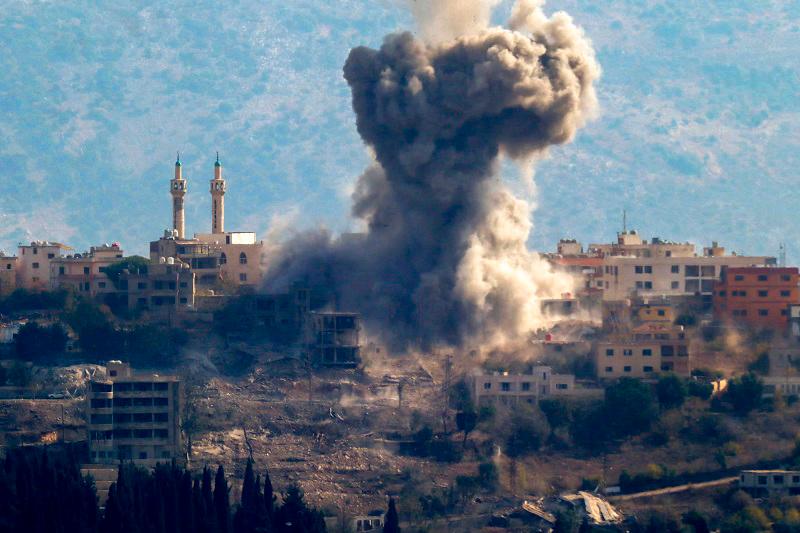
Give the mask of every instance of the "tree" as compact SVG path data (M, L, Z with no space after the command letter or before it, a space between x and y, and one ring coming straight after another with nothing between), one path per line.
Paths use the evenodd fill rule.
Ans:
M8 372L8 380L12 386L19 387L25 387L29 386L33 379L33 372L31 367L19 361L16 361Z
M322 533L326 531L324 520L321 514L317 511L309 508L304 500L304 494L301 488L295 485L289 486L283 496L283 503L275 514L275 528L278 533Z
M750 373L738 378L733 379L729 384L725 397L732 405L734 410L741 415L745 415L754 409L760 406L763 393L763 384L755 374Z
M242 486L240 505L238 507L234 516L234 533L254 533L267 531L266 527L268 522L263 496L260 489L260 477L254 477L253 464L252 459L248 459Z
M389 502L388 508L387 512L385 516L383 532L386 533L400 533L401 531L399 524L399 517L396 509L395 502L394 498L390 497Z
M656 386L656 391L659 403L663 409L668 409L677 408L683 405L688 392L687 386L683 379L673 374L667 374L660 377Z
M498 481L498 472L496 464L489 462L479 464L478 472L478 476L481 487L485 490L493 492L497 489Z
M571 421L571 413L568 404L563 399L547 398L539 401L539 407L544 414L552 430L569 425Z
M517 411L511 416L510 427L510 432L506 440L506 454L512 457L519 457L539 449L551 431L546 420L539 410L529 410Z
M578 518L574 510L570 510L558 511L556 514L556 521L553 529L553 533L576 533L579 527Z
M125 271L132 273L147 274L150 260L140 256L130 256L108 266L104 269L105 274L118 290L121 286L120 283L122 276Z
M709 533L710 531L707 521L702 514L695 510L691 510L683 516L683 523L693 528L694 533Z
M30 361L43 361L52 356L63 353L65 349L68 337L61 324L56 323L50 326L43 327L34 322L29 322L22 326L15 336L15 350L16 356L20 359Z
M658 417L658 408L651 388L637 379L629 378L622 378L615 384L606 389L603 409L606 420L614 436L621 437L638 434L648 429L653 421Z
M458 430L464 433L462 446L465 446L469 433L475 429L477 422L477 413L473 411L463 411L456 414L456 423Z
M229 489L225 475L223 466L219 465L215 478L213 499L213 503L216 516L218 529L219 533L228 533L229 529L230 510L229 499Z

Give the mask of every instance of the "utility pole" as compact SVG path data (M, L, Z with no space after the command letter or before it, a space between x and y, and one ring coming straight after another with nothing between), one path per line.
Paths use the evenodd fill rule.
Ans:
M444 369L445 373L442 387L443 401L442 421L444 433L447 433L447 420L449 412L449 393L451 382L452 354L448 354L445 358L444 365Z

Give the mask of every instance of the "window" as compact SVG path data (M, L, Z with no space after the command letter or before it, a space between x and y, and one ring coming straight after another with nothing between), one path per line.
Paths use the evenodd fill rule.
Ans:
M247 259L246 253L242 252L239 257L239 263L243 265L247 264L248 260Z
M188 286L187 282L180 282L180 288L187 288Z
M695 279L691 279L693 280L687 280L685 285L686 291L687 292L691 293L695 293L700 291L700 284L699 280Z
M148 422L152 422L152 414L150 413L134 413L133 416L133 421L136 422L141 423Z
M220 265L223 265L227 263L227 257L225 253L223 252L220 257Z
M792 478L792 483L800 483L800 476L796 475L793 475Z
M702 266L701 269L701 276L704 277L715 277L715 267L713 266Z
M147 452L143 452L145 451L139 453L139 459L144 460L146 460L148 456Z
M679 274L680 272L680 266L678 265L672 265L671 268L671 273L675 274Z
M239 276L239 280L242 282L246 282L247 280L247 274L245 273L240 273Z
M718 295L721 297L726 297L726 291L719 291Z
M645 356L652 356L652 349L648 348L646 348L642 350L642 355Z
M490 390L492 384L489 382L485 382L484 385L484 390Z
M98 287L100 288L104 288L106 287L106 283L104 282L98 282Z
M781 316L788 316L788 310L784 309L782 309L781 312Z
M567 390L568 388L568 384L564 383L558 383L560 384L556 384L556 389L561 390Z
M33 254L36 255L38 254L38 250L37 248L33 248Z
M153 421L155 422L159 422L163 423L164 422L168 422L168 414L166 413L154 413L153 416Z
M613 372L613 367L609 366L605 367L605 373L609 373Z
M137 289L140 290L146 290L147 288L147 283L145 282L138 282L137 285Z
M134 438L141 439L147 439L152 438L152 429L135 429L133 432Z
M92 424L112 424L112 414L92 414L90 420Z
M758 315L761 316L768 316L769 314L768 310L766 309L759 309L758 311Z
M606 349L606 356L614 356L614 349Z
M501 389L503 392L507 392L511 390L511 384L508 382L505 382L501 383Z
M109 383L91 382L91 390L94 392L112 392L112 385Z
M55 255L54 253L49 253L47 254L48 258L48 259L52 259L56 256Z
M132 417L130 413L116 413L113 415L113 419L115 423L130 423L132 419Z
M638 274L642 274L644 271L644 267L642 266L635 266L635 273Z
M698 265L688 265L686 266L685 267L685 277L699 277L700 271L700 269Z
M645 366L644 365L643 370L645 373L649 373L653 372L653 367L651 366Z
M623 370L625 371L623 372L630 373L632 371L632 367L630 366L624 366Z
M623 355L626 356L632 356L633 354L633 350L631 349L624 349L623 351Z
M672 281L671 284L671 288L672 290L676 290L679 289L679 282L675 281Z
M790 297L791 293L791 291L787 290L782 290L780 293L781 297Z
M674 354L674 346L670 345L664 345L662 346L661 347L661 356L673 356Z
M791 281L791 276L789 275L781 275L781 280L785 282L787 282Z
M65 273L65 269L62 265L60 268L59 266L59 275L64 275Z
M133 390L139 392L151 391L153 388L153 384L148 382L137 382L133 384Z
M131 438L132 432L130 429L114 429L113 434L114 438L123 439L127 438Z
M657 312L657 315L661 317L664 317L665 315L665 310L661 309L660 308Z
M84 275L89 275L90 273L90 267L84 267L83 270Z
M784 476L782 475L774 475L773 478L773 483L776 484L783 484L784 482Z
M115 408L116 407L130 407L132 403L131 399L129 398L114 398L113 403Z
M165 382L157 382L153 384L153 389L157 391L164 391L168 390L168 388L169 384Z
M32 268L35 269L39 269L40 266L38 262L34 262L33 264L32 262Z
M747 316L747 310L735 309L732 311L732 315L734 316L738 316L742 317Z
M735 281L742 281L744 280L744 276L742 275L735 275L734 278Z
M767 297L768 295L768 291L764 290L759 290L758 292L758 296L761 297Z
M648 274L652 274L653 270L651 265L646 265L648 266L644 266L644 272Z
M153 403L152 398L133 398L133 406L136 407L148 407L153 405Z
M758 281L767 281L768 278L767 275L766 275L763 274L758 276Z
M157 439L167 439L168 437L168 430L164 429L155 429L154 432L154 438Z
M110 408L111 406L111 399L92 399L91 402L91 407L94 408Z
M166 398L154 398L152 403L156 406L167 406L168 404L168 399Z
M521 385L521 390L524 391L530 391L530 382L523 382Z

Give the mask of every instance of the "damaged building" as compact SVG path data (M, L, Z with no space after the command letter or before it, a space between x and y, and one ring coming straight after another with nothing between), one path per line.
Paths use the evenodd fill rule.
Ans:
M304 343L311 359L316 364L326 366L355 367L360 361L360 318L358 314L346 312L329 312L313 311L308 314Z

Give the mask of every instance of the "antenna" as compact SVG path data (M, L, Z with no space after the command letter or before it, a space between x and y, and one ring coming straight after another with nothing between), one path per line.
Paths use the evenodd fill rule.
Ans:
M782 268L786 266L786 247L785 243L780 243L779 248L779 266Z
M625 209L623 209L623 234L627 233L627 214Z

